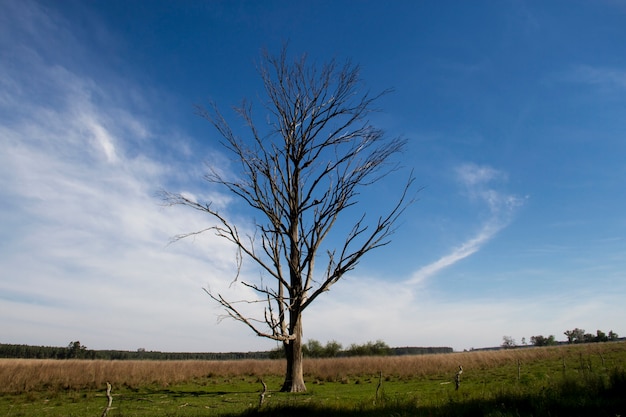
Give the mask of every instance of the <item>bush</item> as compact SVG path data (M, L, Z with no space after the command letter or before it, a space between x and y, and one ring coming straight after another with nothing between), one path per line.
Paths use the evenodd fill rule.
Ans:
M385 356L390 354L391 350L389 346L381 340L379 340L375 342L367 342L366 344L360 345L352 344L349 349L344 352L346 356Z
M532 345L537 346L552 346L557 345L554 334L549 336L550 337L546 337L542 335L538 335L536 336L531 336L530 340Z
M330 341L324 346L318 341L313 339L309 339L303 347L303 354L305 357L316 358L328 358L337 357L342 348L341 344L335 341Z

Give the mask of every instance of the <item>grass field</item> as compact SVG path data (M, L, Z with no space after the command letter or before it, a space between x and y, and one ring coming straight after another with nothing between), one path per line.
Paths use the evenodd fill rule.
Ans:
M101 416L107 404L106 383L112 383L112 408L108 413L109 417L255 415L416 416L474 416L587 415L626 416L626 342L614 342L554 347L470 352L436 355L321 359L305 359L305 378L309 392L302 394L280 393L284 363L279 360L204 361L100 361L78 360L0 360L0 416ZM463 365L460 388L455 390L454 376L459 365ZM261 378L269 389L260 408Z

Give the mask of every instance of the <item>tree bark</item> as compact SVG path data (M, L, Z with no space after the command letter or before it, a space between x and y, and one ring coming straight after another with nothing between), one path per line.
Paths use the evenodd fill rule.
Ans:
M302 332L302 327L301 316L299 315L293 320L292 332L294 339L284 342L285 353L287 363L285 380L281 389L282 392L306 392L306 387L303 376Z

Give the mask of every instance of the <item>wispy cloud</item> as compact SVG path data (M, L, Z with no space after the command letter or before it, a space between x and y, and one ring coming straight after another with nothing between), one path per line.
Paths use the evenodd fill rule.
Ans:
M617 89L622 90L626 89L626 69L622 68L592 66L586 65L580 65L569 71L565 78L569 81L577 83L592 85L609 91Z
M525 199L496 189L494 183L506 182L507 174L490 166L467 163L456 168L456 177L464 192L471 200L477 200L488 207L489 216L476 234L437 260L417 270L407 282L411 284L420 284L430 277L479 251L484 245L496 236L498 232L508 225L516 209L522 205Z
M408 281L408 283L413 284L421 283L430 277L436 274L442 270L471 255L478 251L483 245L495 236L495 235L502 227L496 224L486 223L477 234L459 246L453 249L450 253L443 256L436 261L425 266L416 271Z
M522 296L504 294L500 297L459 297L458 293L449 295L431 294L427 297L421 297L408 290L405 282L386 282L382 286L379 279L361 276L337 284L331 291L328 297L323 297L305 313L306 327L306 338L322 341L336 340L342 344L381 339L393 346L450 346L457 350L501 345L503 335L511 335L520 343L522 336L529 340L530 336L540 334L556 336L557 340L564 340L563 331L577 327L595 331L595 329L620 329L620 315L625 308L618 302L621 292L589 294L586 290L552 293L539 293L530 299ZM615 306L617 310L606 309L607 305Z
M234 253L228 243L210 234L168 246L169 239L176 234L206 228L206 220L196 213L162 209L154 193L171 183L187 183L192 192L201 193L185 166L201 166L201 159L191 155L168 155L173 149L156 124L132 109L135 98L104 76L95 80L73 65L74 50L44 51L55 58L51 62L37 44L23 45L25 38L52 39L58 31L70 34L55 25L63 21L52 16L46 25L25 25L30 30L25 36L17 25L0 28L0 34L13 37L13 43L3 39L4 50L12 59L0 59L0 202L0 240L4 243L0 256L0 306L4 342L63 345L78 338L89 347L129 349L143 347L166 350L184 349L184 345L221 349L234 349L232 333L241 334L241 328L222 325L218 336L213 328L218 310L201 290L204 285L226 291L233 275ZM48 15L35 3L26 3L27 15L16 16L15 21L37 22ZM67 38L70 50L78 42L75 38ZM224 205L229 200L214 194ZM24 9L14 9L11 13L20 14ZM185 134L177 133L179 143Z

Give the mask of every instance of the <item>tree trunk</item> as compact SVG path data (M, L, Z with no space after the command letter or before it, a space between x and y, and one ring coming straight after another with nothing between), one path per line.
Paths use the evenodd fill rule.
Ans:
M295 337L294 339L284 343L285 352L287 365L286 370L285 380L281 390L283 392L306 392L306 386L304 382L303 373L302 337L302 325L299 313L292 326L292 333Z

